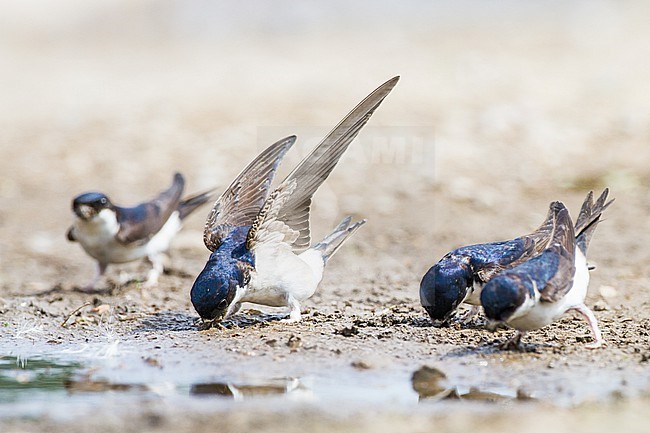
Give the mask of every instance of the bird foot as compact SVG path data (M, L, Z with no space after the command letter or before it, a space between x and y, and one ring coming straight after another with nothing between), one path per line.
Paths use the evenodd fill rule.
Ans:
M606 342L605 344L604 340L599 340L592 342L585 345L584 347L591 350L602 348L606 347Z
M148 273L147 278L143 284L142 283L142 287L146 289L154 288L158 285L158 281L159 275L162 273L157 270L158 269L153 269Z
M158 283L158 279L156 278L154 279L147 279L142 285L143 288L146 289L151 289L157 287Z
M523 346L520 342L516 343L511 340L506 340L508 341L503 342L498 346L500 350L517 351L521 352L525 351Z
M73 291L87 295L95 294L106 294L111 292L111 288L98 288L93 284L94 285L77 286L73 288Z
M78 288L79 291L82 292L87 293L91 293L96 292L95 285L93 284L88 284Z
M473 318L477 315L479 311L478 307L472 305L471 307L464 312L456 315L452 320L454 322L464 326L470 323Z
M519 331L514 337L504 342L499 345L499 349L504 350L517 351L522 352L525 350L523 344L521 343L522 335Z
M295 323L301 321L301 310L299 302L294 298L291 295L288 300L289 308L289 317L284 319L279 320L282 323L288 323L286 324Z

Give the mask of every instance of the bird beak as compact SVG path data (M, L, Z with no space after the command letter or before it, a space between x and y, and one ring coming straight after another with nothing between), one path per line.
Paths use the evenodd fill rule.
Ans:
M450 317L446 317L448 318L440 319L431 319L432 323L434 327L439 327L439 328L443 327L447 327L451 325L451 322Z
M491 320L489 320L486 326L487 329L491 332L495 332L498 327L500 324L500 322Z
M202 319L202 321L198 327L200 331L207 330L213 328L218 328L223 329L224 327L221 323L223 317L213 319L209 320L205 319Z
M74 211L77 216L83 220L87 220L91 218L94 214L94 210L91 206L82 205L75 208Z

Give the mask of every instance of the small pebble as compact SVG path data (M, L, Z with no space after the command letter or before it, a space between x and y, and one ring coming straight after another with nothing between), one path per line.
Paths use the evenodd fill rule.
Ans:
M617 291L614 287L605 285L601 286L600 285L599 291L600 295L604 298L611 298L617 296Z
M603 311L610 310L610 305L609 307L608 303L603 300L599 300L594 304L594 308L593 306L594 311Z

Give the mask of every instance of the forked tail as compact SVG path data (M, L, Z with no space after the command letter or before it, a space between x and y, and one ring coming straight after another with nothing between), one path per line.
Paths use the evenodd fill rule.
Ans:
M182 221L185 218L201 206L209 202L213 201L217 191L216 189L212 189L186 198L179 202L178 206L179 216Z
M366 221L365 219L358 221L351 225L352 217L348 216L337 226L331 234L327 236L321 241L311 248L321 252L324 262L327 263L328 259L336 253L343 243L359 229Z
M607 197L609 192L608 188L606 188L595 202L593 200L593 191L590 191L585 199L575 224L576 238L577 245L585 256L591 239L598 224L601 220L600 218L605 209L615 200L613 199L607 201Z

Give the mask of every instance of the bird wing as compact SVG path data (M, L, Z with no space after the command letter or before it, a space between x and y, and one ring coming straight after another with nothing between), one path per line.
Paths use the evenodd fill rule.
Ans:
M481 283L486 283L498 274L505 270L513 268L542 253L548 245L552 234L556 210L551 203L548 213L541 225L533 232L527 235L508 241L489 244L490 248L486 248L484 252L478 257L474 257L472 261L472 266Z
M232 228L251 225L260 211L267 197L269 188L272 182L278 167L282 159L291 146L295 143L296 137L290 136L279 141L270 146L254 159L237 177L223 194L217 199L207 219L204 229L204 242L209 251L215 251L219 246L224 238Z
M553 229L550 244L546 251L554 254L557 258L557 268L551 277L540 291L541 301L550 302L554 302L562 298L572 288L575 271L575 253L576 243L574 226L567 209L561 202L554 202L551 206L557 209L556 216L554 220Z
M525 237L531 241L531 249L528 257L524 258L524 260L530 259L530 258L543 252L547 247L552 237L556 219L557 219L557 213L561 209L552 202L549 207L546 217L540 226L533 232Z
M534 244L532 240L525 237L522 237L509 241L486 244L489 248L485 249L484 254L476 254L480 251L475 252L471 260L472 269L473 269L480 282L485 283L503 271L514 267L532 256Z
M269 240L278 238L265 233L260 233L260 229L269 230L279 230L285 242L289 243L294 252L304 251L310 244L310 236L309 213L313 194L329 175L349 145L384 99L398 82L399 77L395 77L380 86L356 106L285 179L269 198L269 202L264 207L274 211L262 213L248 234L247 243L251 248L263 239ZM271 224L272 220L282 224Z
M184 177L179 173L175 173L172 184L169 188L150 201L144 202L134 207L127 208L115 206L117 221L120 227L115 237L119 242L125 244L148 240L160 230L167 221L173 212L176 211L184 188Z

